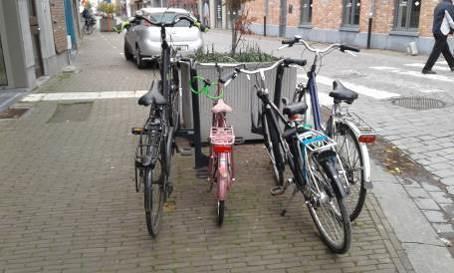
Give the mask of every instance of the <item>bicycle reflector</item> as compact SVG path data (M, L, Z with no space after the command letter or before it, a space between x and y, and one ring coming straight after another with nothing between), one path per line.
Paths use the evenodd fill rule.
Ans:
M231 152L232 150L232 145L215 145L217 144L213 145L213 151L217 153L222 153Z
M140 127L133 127L131 130L131 131L133 135L139 135L143 133L144 132L144 128Z
M358 139L360 143L374 143L376 139L376 135L360 135Z

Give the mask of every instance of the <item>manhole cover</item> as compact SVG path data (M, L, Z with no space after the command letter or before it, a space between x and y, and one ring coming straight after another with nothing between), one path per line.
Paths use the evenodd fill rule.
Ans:
M73 103L62 103L58 104L56 109L53 115L48 121L48 123L58 123L62 122L81 121L85 121L90 115L93 104L93 102L77 102Z
M416 96L412 97L401 97L393 99L391 100L392 104L403 107L416 110L422 110L435 109L444 108L446 105L446 103L440 100L432 98L424 97L419 97Z
M9 108L4 111L0 112L0 119L16 119L20 118L23 114L27 112L30 109L24 108Z

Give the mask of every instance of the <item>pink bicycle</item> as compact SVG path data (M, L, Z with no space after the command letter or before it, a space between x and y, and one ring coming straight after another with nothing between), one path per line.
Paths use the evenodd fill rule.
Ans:
M225 202L227 194L235 180L233 156L233 146L235 142L235 137L233 127L226 121L226 114L234 111L231 107L225 103L223 99L224 89L232 80L236 78L238 74L235 67L235 71L221 77L222 69L219 65L215 65L218 72L218 81L214 83L209 80L198 76L193 78L202 87L198 90L190 89L197 94L203 94L214 100L212 110L212 125L210 131L210 150L208 170L209 191L211 191L215 183L217 186L216 194L217 204L217 224L222 226L224 218Z

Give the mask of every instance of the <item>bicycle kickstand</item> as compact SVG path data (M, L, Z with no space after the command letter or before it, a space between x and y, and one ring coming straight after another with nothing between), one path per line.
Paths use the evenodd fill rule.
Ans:
M283 208L280 214L281 216L285 216L286 213L289 206L290 206L291 202L295 196L298 191L299 191L297 187L295 186L294 185L294 189L291 196L290 197L287 201L286 206L285 204L284 210Z

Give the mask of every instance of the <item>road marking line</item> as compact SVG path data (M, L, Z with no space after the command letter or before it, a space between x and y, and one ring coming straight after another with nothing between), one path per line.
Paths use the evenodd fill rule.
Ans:
M374 66L376 67L369 67L372 69L384 71L386 71L397 74L415 77L419 78L430 79L447 82L454 82L454 79L442 75L422 74L421 72L417 71L404 71L394 67L378 66Z
M52 101L82 100L114 99L138 98L143 95L148 91L145 90L138 90L134 91L116 91L94 92L76 92L54 93L45 93L31 94L23 98L21 101L26 102Z
M412 63L410 64L404 64L404 66L413 67L422 68L426 65L419 63ZM432 67L434 68L434 70L446 71L450 72L451 71L450 68L446 67L444 67L436 65L436 66Z
M387 99L400 96L400 94L371 88L365 86L347 82L343 81L340 82L346 87L353 90L359 94L377 99ZM317 83L332 87L332 84L334 80L328 77L327 77L319 75L317 77ZM304 75L300 74L299 73L298 78L308 78Z

